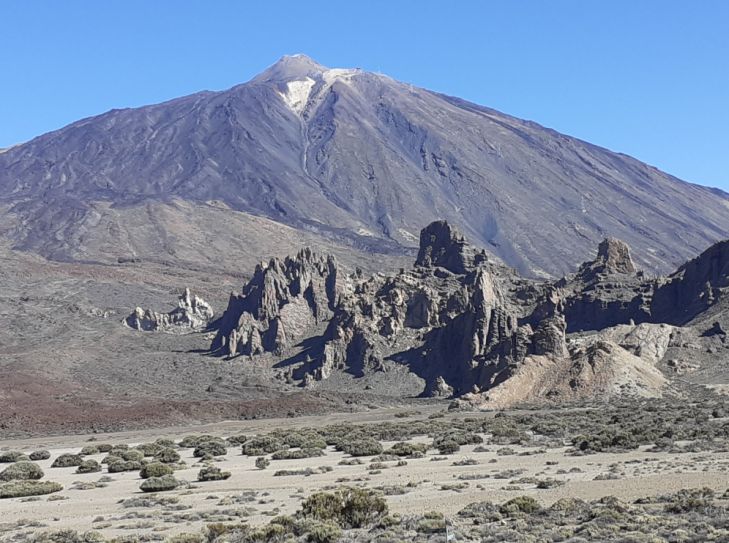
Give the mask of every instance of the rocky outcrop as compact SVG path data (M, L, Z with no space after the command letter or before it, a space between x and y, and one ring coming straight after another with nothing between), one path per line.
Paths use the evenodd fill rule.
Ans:
M319 325L330 320L339 295L338 269L334 258L318 256L308 248L299 252L294 258L276 259L258 265L251 280L245 285L241 293L231 294L227 308L221 317L218 331L212 349L230 356L241 354L252 356L266 352L271 352L279 355L298 341L316 330Z
M652 311L655 319L676 324L684 324L690 321L715 304L726 303L729 296L729 240L712 246L699 256L686 263L666 279L660 280L654 296Z
M435 266L444 268L456 274L463 274L480 263L486 261L485 251L477 251L465 241L463 235L445 221L435 221L421 231L419 250L415 265L427 267Z
M515 271L487 258L484 253L470 246L460 233L443 220L431 224L420 233L421 244L414 268L391 275L342 274L333 260L303 250L295 257L259 266L241 294L232 294L212 348L223 354L257 356L266 353L287 357L287 375L305 386L319 386L342 374L365 378L402 367L423 381L422 395L463 398L468 403L494 407L529 401L560 401L565 399L606 398L615 394L660 395L667 381L660 368L687 368L697 353L725 349L725 329L719 319L702 331L670 325L680 320L685 307L705 307L722 298L728 275L723 248L714 248L666 279L647 278L634 267L627 244L608 238L599 245L595 259L580 266L576 273L557 281L537 282L520 278ZM668 317L667 289L685 303ZM305 356L295 356L301 341L306 340ZM710 289L696 287L696 283L708 284Z
M124 324L133 329L141 331L155 331L171 333L183 333L205 329L214 317L214 312L211 306L200 297L192 295L187 287L184 292L179 298L177 308L168 313L158 313L151 310L138 307L124 320Z

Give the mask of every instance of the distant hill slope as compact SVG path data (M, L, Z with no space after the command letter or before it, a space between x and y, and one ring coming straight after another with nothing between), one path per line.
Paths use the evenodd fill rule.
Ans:
M177 213L180 201L189 203L189 210L216 208L205 228L222 232L236 240L236 251L273 252L262 236L251 236L234 221L227 223L225 210L267 218L351 248L357 254L381 253L400 256L417 245L418 230L435 219L445 219L458 226L473 241L529 275L561 275L587 258L599 240L612 235L631 244L645 269L664 272L722 238L729 237L729 194L687 183L631 158L462 100L413 87L381 75L357 70L328 69L301 55L284 58L247 83L222 92L203 92L153 106L113 111L81 121L0 153L0 200L17 214L16 226L8 232L16 246L59 259L106 260L164 253L165 258L179 258L165 240L184 244L183 225L191 216ZM226 262L226 248L216 249L213 236L201 263ZM172 205L174 213L144 215L142 205ZM125 235L129 222L153 234Z

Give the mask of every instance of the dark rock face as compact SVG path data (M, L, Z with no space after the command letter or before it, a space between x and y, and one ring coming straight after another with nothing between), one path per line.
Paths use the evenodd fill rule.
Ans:
M644 270L666 272L729 233L728 195L720 191L685 183L638 161L493 110L359 70L331 70L303 56L286 57L249 82L222 92L204 92L143 108L116 110L83 120L0 153L0 204L10 207L19 220L9 234L18 247L60 259L98 260L103 248L126 243L125 225L137 222L131 233L147 229L159 234L134 239L125 250L154 255L165 250L165 260L183 260L169 241L184 237L177 220L161 221L158 213L145 213L146 206L176 201L184 208L214 203L216 213L212 230L225 231L239 213L265 218L329 240L341 241L356 252L405 255L416 245L418 231L439 215L507 264L532 277L558 277L573 270L573 264L585 260L600 240L613 235L632 245ZM189 254L200 265L231 259L230 250L212 245L207 255ZM605 265L623 273L631 272L620 252L607 252ZM467 261L442 259L446 269L462 271ZM455 241L437 238L432 250ZM256 236L253 243L266 244L265 237ZM273 253L256 247L256 255ZM447 256L429 255L434 262Z
M421 231L419 250L415 265L427 267L435 266L444 268L459 275L465 273L479 263L484 262L486 257L484 252L477 253L472 246L466 243L465 238L445 221L435 221Z
M691 320L711 306L720 302L726 303L729 292L729 240L714 245L697 257L683 265L673 274L659 284L654 297L653 306L653 313L657 319L675 324L683 324Z
M685 320L686 308L706 308L721 298L728 283L726 244L719 244L665 279L648 279L635 269L626 243L610 239L600 243L595 260L583 264L576 273L557 281L541 283L520 278L513 270L491 260L467 243L462 235L444 220L424 227L415 268L392 275L377 274L366 278L359 274L343 276L333 261L304 251L295 258L260 266L241 294L232 296L213 347L229 355L272 352L282 356L304 338L311 345L297 370L301 382L309 387L343 372L359 377L389 371L393 364L403 366L423 380L425 395L492 398L501 406L523 400L612 394L626 389L638 394L658 394L666 379L655 367L672 345L698 345L726 335L718 321L704 333L665 325ZM672 297L685 301L684 306L670 309Z
M241 294L231 293L228 307L219 321L219 329L213 344L213 349L232 356L239 354L254 355L266 352L280 353L316 329L317 325L330 319L338 297L337 266L333 257L320 257L307 248L298 253L295 258L273 259L267 264L260 264L256 269L253 277L245 286Z

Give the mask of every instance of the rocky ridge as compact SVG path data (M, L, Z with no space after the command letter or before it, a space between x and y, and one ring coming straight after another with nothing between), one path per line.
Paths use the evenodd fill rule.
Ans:
M346 373L360 378L402 366L422 380L422 395L459 397L463 401L499 407L525 401L554 401L628 393L644 396L659 396L669 380L666 374L685 366L694 354L712 349L716 356L729 357L729 350L720 321L703 327L690 322L726 299L729 255L729 243L719 243L668 277L651 278L636 270L627 244L611 238L600 243L595 259L580 266L576 273L555 281L530 281L466 242L462 234L443 220L424 227L414 268L394 274L343 274L334 259L303 250L295 258L275 259L259 267L241 294L232 294L211 348L226 356L270 354L291 364L288 376L310 387L322 386L334 375ZM306 342L306 356L296 356L291 353Z

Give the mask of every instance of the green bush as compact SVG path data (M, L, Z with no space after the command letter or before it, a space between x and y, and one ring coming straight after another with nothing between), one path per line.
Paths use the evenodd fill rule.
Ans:
M175 490L181 483L171 475L165 475L161 477L152 477L143 481L139 488L144 492L157 492Z
M520 496L504 503L500 508L501 513L507 515L512 515L516 513L523 513L530 514L538 511L542 508L535 499L529 496Z
M134 449L139 451L146 457L150 457L155 455L162 447L155 443L143 443L134 447Z
M100 472L102 468L101 464L95 460L91 459L86 459L81 462L76 471L76 473L81 474L86 474L91 473Z
M301 459L324 456L324 452L320 449L312 448L306 448L302 449L293 449L277 451L272 454L271 459L274 460L282 460Z
M332 521L344 528L362 528L375 522L380 518L387 514L388 509L385 501L380 494L368 489L348 487L342 487L333 492L320 492L313 494L303 502L300 514L303 518L310 518L325 522Z
M179 443L179 447L184 448L194 448L198 446L203 443L210 442L217 442L224 446L225 446L225 442L223 439L207 434L202 435L193 435L187 436Z
M381 454L383 450L381 443L373 438L364 438L341 443L337 446L337 449L348 454L355 457L364 456L372 456Z
M82 463L83 459L80 455L72 454L62 454L54 460L51 466L52 468L75 467L79 466Z
M428 445L419 443L399 442L394 444L391 448L385 451L386 454L391 454L399 456L411 456L417 453L424 454L428 451Z
M179 453L175 450L171 448L163 448L156 453L154 457L156 461L163 463L175 463L179 462L181 458Z
M208 442L203 442L196 446L192 455L197 458L202 458L208 456L223 456L227 454L227 450L223 443L216 441L206 441Z
M303 536L307 543L336 543L342 537L342 531L340 527L331 522L307 521L296 526L296 532Z
M439 454L443 455L454 454L460 450L460 445L456 441L452 440L445 440L437 443L436 446L438 450Z
M264 457L258 457L255 462L255 466L260 469L262 470L266 468L270 465L270 461L268 458Z
M152 462L143 466L140 472L140 478L147 479L153 477L161 477L165 475L173 475L173 470L169 465L158 462Z
M38 461L50 459L51 455L50 451L46 450L39 450L32 452L29 456L30 460L34 461Z
M0 499L35 496L49 494L63 490L63 486L58 483L46 481L27 481L14 481L0 484Z
M9 451L7 452L0 453L0 463L12 463L20 461L28 461L29 459L25 454L19 451Z
M86 456L99 454L101 452L98 448L97 446L89 445L91 446L87 446L83 447L79 453L80 456Z
M120 461L109 462L107 469L109 473L117 473L131 471L137 471L142 470L143 466L142 462L136 461L128 461L118 460Z
M110 464L124 461L120 456L112 455L114 454L110 454L108 455L102 459L101 463L104 464Z
M272 453L285 447L282 441L272 436L264 435L262 436L254 436L245 442L242 447L242 454L250 456L259 456Z
M0 481L27 480L36 480L41 479L44 475L44 473L40 467L35 463L24 461L20 461L9 466L0 473Z
M214 466L210 466L201 469L198 474L197 480L201 482L212 481L216 481L228 479L231 475L231 473L226 471L222 471L219 467Z
M145 456L143 452L135 449L130 449L128 450L123 450L117 451L117 455L121 457L124 461L131 462L141 462Z

